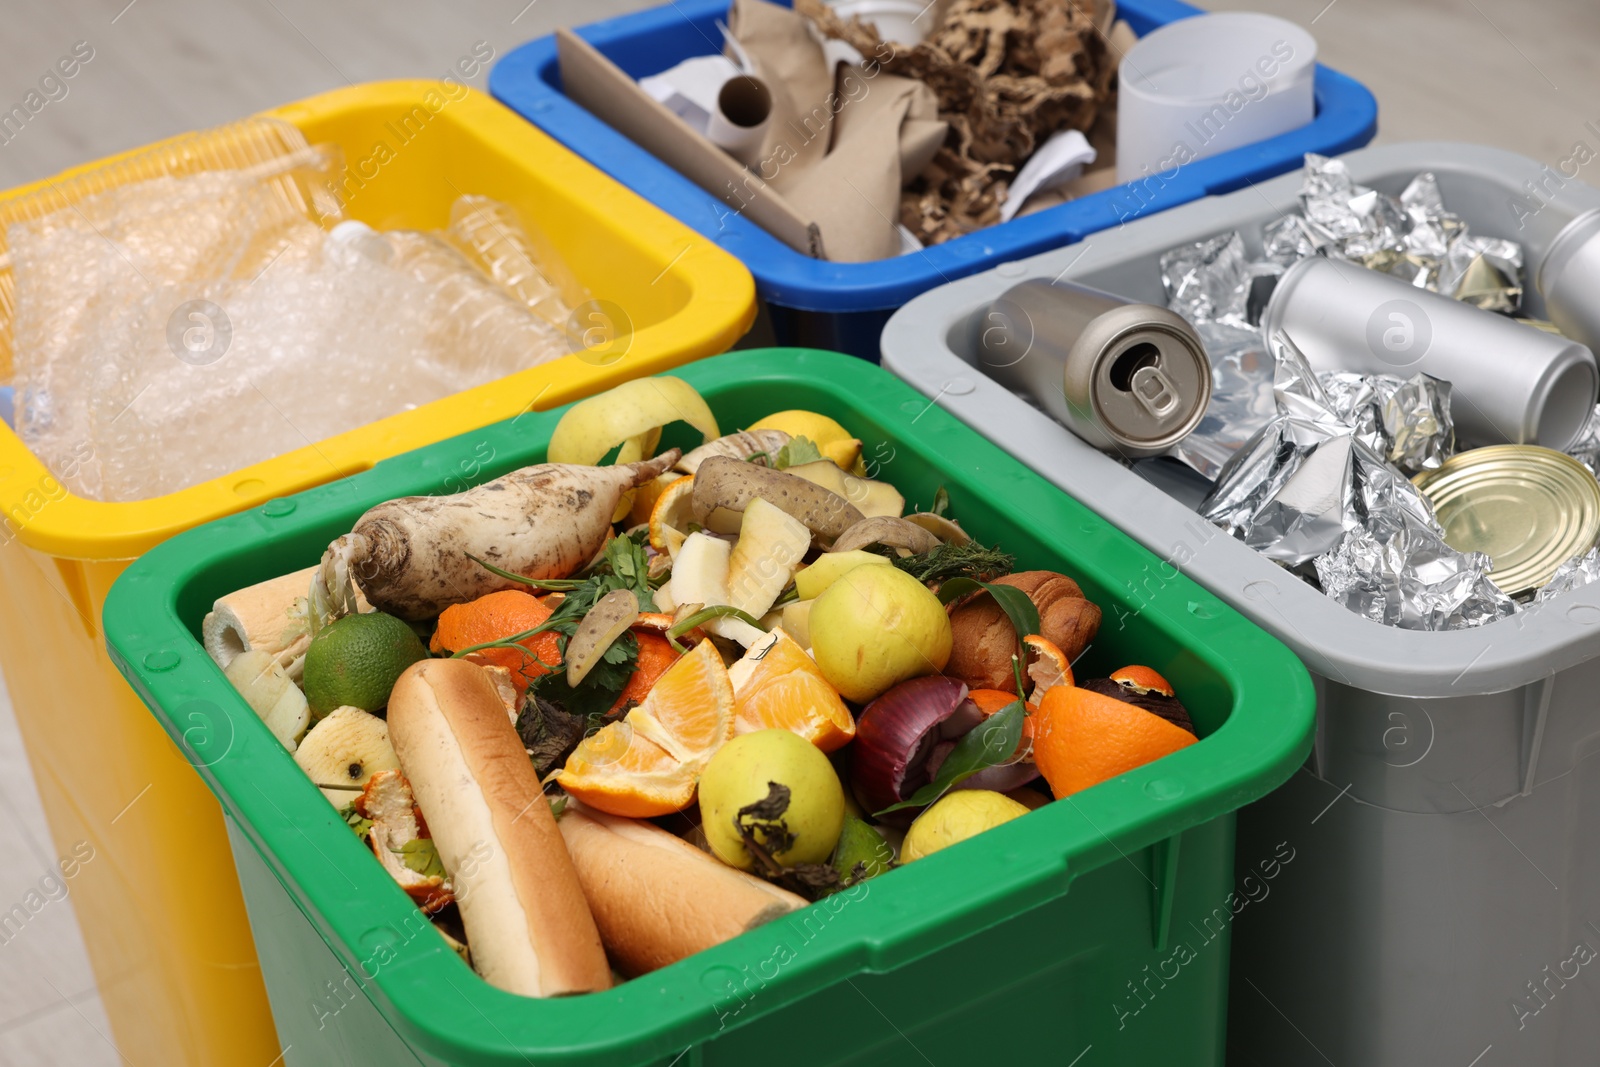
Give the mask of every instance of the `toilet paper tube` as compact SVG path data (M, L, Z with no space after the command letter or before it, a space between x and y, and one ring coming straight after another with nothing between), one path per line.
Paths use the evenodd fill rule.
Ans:
M749 75L740 75L725 82L718 95L716 107L710 116L706 131L707 139L747 166L758 164L771 119L772 99L770 91L760 79Z
M1580 344L1345 261L1312 256L1292 266L1280 279L1260 323L1267 337L1281 330L1316 370L1409 376L1419 371L1452 383L1452 414L1460 441L1470 446L1527 442L1562 451L1571 443L1595 407L1600 377L1592 351Z

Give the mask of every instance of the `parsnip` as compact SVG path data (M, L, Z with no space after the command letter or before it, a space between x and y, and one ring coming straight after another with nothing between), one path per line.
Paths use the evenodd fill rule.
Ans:
M470 560L472 555L509 572L533 578L563 578L577 571L592 559L611 531L611 516L625 493L657 477L679 460L680 450L672 449L651 460L607 467L547 464L525 468L453 496L399 498L374 507L326 550L312 589L313 609L324 619L349 603L349 584L352 580L375 608L411 621L434 617L446 607L515 585Z

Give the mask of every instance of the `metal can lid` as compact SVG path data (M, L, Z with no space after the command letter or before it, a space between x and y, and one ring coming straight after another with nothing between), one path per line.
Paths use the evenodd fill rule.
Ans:
M1202 342L1189 324L1168 309L1131 303L1099 315L1084 330L1068 355L1064 383L1067 402L1084 411L1100 429L1131 456L1159 454L1178 442L1200 424L1210 400L1211 370Z
M1543 586L1562 563L1591 549L1600 535L1600 484L1589 470L1565 453L1533 445L1502 445L1475 449L1458 454L1437 469L1419 474L1412 480L1431 502L1449 545L1461 552L1486 552L1494 561L1489 577L1508 596L1522 595Z

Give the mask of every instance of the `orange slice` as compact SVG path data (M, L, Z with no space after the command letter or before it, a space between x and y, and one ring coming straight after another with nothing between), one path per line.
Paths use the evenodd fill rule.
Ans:
M665 815L684 810L694 802L699 770L683 763L651 741L634 732L626 720L606 726L580 743L555 778L565 791L587 805L618 816L644 818Z
M729 673L738 679L735 690L735 735L763 729L786 729L807 739L824 752L832 752L855 738L856 721L836 690L826 680L814 661L793 638L779 628L771 640L757 643Z
M686 762L703 762L734 733L734 695L728 672L712 642L703 642L680 658L655 682L642 704L627 715L636 732L648 738Z
M569 793L600 810L619 816L642 817L668 814L685 809L694 802L699 775L712 754L734 734L734 699L732 687L718 652L708 641L673 662L649 689L642 703L630 711L622 722L609 724L579 744L555 779Z
M688 535L688 527L692 520L691 506L694 475L685 475L668 484L657 499L651 511L648 523L650 545L659 552L665 552L674 557Z
M1141 708L1095 692L1071 686L1056 686L1046 691L1036 714L1033 758L1056 798L1067 796L1130 771L1197 742L1196 736Z

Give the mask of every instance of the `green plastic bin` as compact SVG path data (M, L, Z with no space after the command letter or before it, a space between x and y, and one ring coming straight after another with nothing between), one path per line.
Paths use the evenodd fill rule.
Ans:
M832 415L861 437L869 460L914 503L948 488L952 512L977 539L1006 546L1022 565L1069 572L1106 612L1101 635L1079 666L1091 675L1140 661L1170 678L1192 712L1201 743L606 993L551 1000L522 999L486 985L447 948L205 656L196 634L215 596L309 564L370 505L398 495L437 493L540 461L560 411L534 413L379 463L372 470L202 526L162 545L128 568L109 595L103 616L110 655L223 805L286 1064L778 1065L1033 1062L1214 1067L1222 1063L1231 918L1265 891L1294 851L1238 858L1253 875L1234 886L1234 811L1289 778L1310 749L1314 699L1307 673L1285 647L1180 574L1147 582L1164 564L1130 539L876 366L835 353L771 348L706 359L678 372L704 394L726 430L778 409L802 407Z

